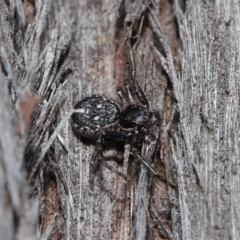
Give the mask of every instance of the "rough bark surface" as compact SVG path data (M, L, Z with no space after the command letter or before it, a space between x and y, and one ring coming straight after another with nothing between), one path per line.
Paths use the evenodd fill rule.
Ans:
M43 1L0 0L0 161L0 239L188 239L239 239L240 234L239 183L240 172L239 159L239 48L240 4L237 0L221 1L179 0L133 1L97 0ZM144 166L133 158L128 158L130 145L122 146L115 144L104 151L107 163L114 169L128 176L127 180L100 163L95 176L91 176L91 158L96 142L82 139L73 132L70 118L74 105L83 97L95 94L102 94L119 102L116 91L117 86L124 86L124 70L127 57L127 50L125 26L132 23L133 35L140 36L131 40L134 50L138 80L150 103L150 108L158 111L161 116L159 141L151 163L154 169L168 181L162 181L152 176Z

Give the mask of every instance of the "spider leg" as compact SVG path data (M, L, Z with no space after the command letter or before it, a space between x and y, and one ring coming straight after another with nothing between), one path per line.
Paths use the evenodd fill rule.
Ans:
M117 194L115 199L111 205L110 206L108 210L109 213L111 213L117 201L123 196L123 192L126 187L127 182L126 180L128 179L124 179L121 183ZM128 165L130 153L130 145L128 144L126 144L124 148L125 148L124 153L123 170L123 175L127 176L128 169Z
M163 177L155 171L147 161L148 160L146 160L141 156L140 151L139 153L136 149L132 149L132 154L147 168L150 173L161 180L162 182L167 183L167 182L166 178Z
M126 180L127 180L127 176L124 174L120 172L113 167L111 166L101 159L100 160L101 164L107 168L111 171L118 175L122 177Z
M136 74L135 61L133 52L131 48L129 48L130 56L129 60L130 59L132 67L132 72L131 81L130 79L132 87L134 88L130 89L132 95L136 95L138 99L144 106L148 107L149 105L148 101L141 87L136 79Z
M133 47L134 51L139 42L141 33L142 31L143 23L145 16L144 14L141 18L140 26L137 34L136 35L131 37L133 39L137 39Z
M105 132L102 136L102 137L104 140L105 141L113 140L118 141L126 142L129 137L129 134L125 133L126 132L114 131L105 131Z
M158 112L157 111L153 111L150 113L150 117L147 129L144 130L144 141L141 153L136 149L132 149L132 154L147 168L150 173L172 188L176 190L176 186L168 181L165 177L162 176L153 169L150 164L151 163L151 159L153 155L156 148L156 146L160 131L160 117Z
M149 135L151 135L154 140L157 141L158 137L159 137L160 129L160 119L161 121L160 117L159 112L155 110L154 110L150 112L150 114L148 126L148 131ZM156 143L155 144L156 146Z
M148 100L147 99L141 87L138 82L138 81L134 80L137 78L133 75L137 75L135 73L135 71L136 73L134 60L133 55L129 57L126 63L125 70L124 81L125 87L127 94L128 100L129 103L133 103L133 96L137 95L136 96L140 103L147 107L149 106ZM129 51L132 52L132 51L133 50ZM131 61L131 65L130 63Z
M95 178L96 173L98 168L99 168L99 163L98 159L99 155L102 151L101 142L101 137L97 140L95 149L91 158L90 164L90 168L89 185L91 190L93 189L93 185Z
M173 189L177 189L177 186L168 181L165 177L162 176L153 169L148 163L135 148L134 150L133 148L132 153L135 154L133 155L139 159L137 160L140 160L143 165L148 169L148 171L164 183L171 187Z
M121 87L117 87L117 93L122 103L125 105L129 104L129 102L125 92L124 91Z
M99 164L101 164L105 167L107 168L111 171L120 176L126 180L127 180L127 176L124 174L120 172L113 167L111 166L102 159L104 158L99 158L99 154L101 154L97 151L99 150L95 150L93 154L90 166L90 172L89 185L91 190L93 189L93 185L95 178L96 173L98 168L99 168Z
M151 111L149 117L148 125L147 125L145 129L142 130L143 136L143 146L141 150L141 155L144 156L145 159L151 159L151 158L153 155L156 147L157 141L159 137L160 129L160 116L158 112L156 111Z
M124 174L115 169L111 166L105 161L104 162L104 157L102 151L102 145L103 147L105 141L113 140L115 141L126 142L129 137L129 134L123 132L115 131L105 131L99 138L96 143L96 146L93 154L91 159L90 166L90 178L89 183L90 189L93 189L93 184L95 177L96 173L100 163L111 171L122 177L126 180L127 180L127 176Z
M138 100L140 101L140 103L147 107L149 106L148 100L147 99L141 87L136 79L136 68L134 55L130 40L131 38L132 30L129 31L128 28L129 28L133 27L131 26L127 28L127 31L126 31L129 35L127 36L128 54L128 58L126 63L124 81L127 94L130 100L130 102L133 102L132 97L136 95Z
M125 66L124 79L124 83L126 91L128 102L131 104L133 104L134 101L133 100L132 93L134 93L132 89L133 87L133 83L134 82L130 81L131 76L130 71L130 65L129 58L128 58Z
M153 110L150 114L149 122L147 128L142 130L142 131L144 135L143 141L143 145L141 151L141 153L135 148L132 149L132 154L147 168L149 172L162 181L166 183L168 181L167 180L155 171L150 165L152 156L153 156L156 146L160 130L160 117L158 112Z

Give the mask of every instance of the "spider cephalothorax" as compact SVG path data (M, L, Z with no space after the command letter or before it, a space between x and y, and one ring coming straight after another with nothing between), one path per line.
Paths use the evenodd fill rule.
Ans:
M148 122L149 116L149 109L145 107L141 106L133 105L128 105L121 113L119 120L120 125L125 128L133 128L139 126L144 126Z

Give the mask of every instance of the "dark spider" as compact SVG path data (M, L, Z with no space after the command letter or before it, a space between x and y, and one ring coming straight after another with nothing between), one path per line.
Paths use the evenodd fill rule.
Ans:
M150 165L152 156L153 156L160 130L160 117L158 111L150 111L148 101L146 98L144 93L135 77L136 73L133 53L129 45L129 54L125 69L125 73L124 80L125 90L118 88L117 92L124 106L123 111L115 101L100 95L92 95L94 96L84 98L75 105L75 110L71 117L72 119L74 131L85 138L97 140L95 150L91 162L95 167L100 155L103 159L102 152L103 145L107 141L121 141L130 145L130 153L144 164L150 172L165 182L165 179L156 173Z
M125 89L118 88L117 93L121 100L123 106L121 109L115 101L100 95L94 95L83 99L76 104L74 113L72 115L73 129L81 136L91 139L97 139L95 150L92 156L90 170L90 180L89 185L92 190L92 180L97 169L99 161L105 166L127 179L127 176L115 170L104 161L102 149L106 141L123 142L125 145L124 162L128 158L130 154L144 165L150 173L169 185L166 179L160 176L151 166L152 158L154 154L160 131L160 117L158 112L154 110L150 110L148 101L137 80L133 53L128 38L129 56L125 68L124 83ZM144 192L147 186L145 180L143 185L141 181L148 179L143 177L139 177L139 193L134 200L136 203L136 210L135 221L144 223L144 219L147 215L146 209L141 205L144 205ZM124 185L124 180L118 193L116 199L120 198L121 192ZM164 235L167 239L172 239L169 235L165 230ZM131 235L135 235L133 228ZM125 168L125 174L128 174Z
M97 139L96 149L92 157L92 163L96 163L100 153L102 156L102 147L105 141L122 141L131 145L131 154L142 162L154 175L159 176L151 167L149 164L151 158L154 152L160 129L160 118L157 111L150 111L148 102L140 86L130 71L130 65L128 59L125 70L125 77L124 81L126 90L118 89L118 94L123 103L126 107L121 111L117 103L110 99L100 95L94 95L83 99L76 104L74 113L72 115L73 129L81 136L91 139ZM131 68L134 69L134 64Z

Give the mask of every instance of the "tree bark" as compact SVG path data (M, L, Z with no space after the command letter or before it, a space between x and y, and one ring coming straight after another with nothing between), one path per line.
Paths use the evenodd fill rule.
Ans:
M0 5L0 133L0 239L189 239L238 239L240 235L238 201L239 197L239 80L239 17L240 3L235 0L223 1L178 0L134 1L95 0L83 1L9 1L1 0ZM128 54L126 26L133 26L131 42L135 58L137 79L150 104L150 110L157 110L161 117L159 138L151 165L156 172L163 176L162 180L153 176L138 160L128 156L130 145L119 146L118 142L104 148L105 160L99 162L95 175L91 175L91 159L96 143L77 136L73 131L70 117L77 102L88 95L101 94L112 99L120 104L116 91L118 86L124 87L124 70Z

